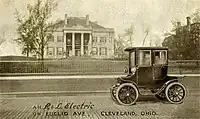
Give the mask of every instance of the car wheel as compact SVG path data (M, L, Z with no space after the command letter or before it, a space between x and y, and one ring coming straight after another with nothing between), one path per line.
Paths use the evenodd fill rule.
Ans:
M184 85L178 82L175 82L171 83L166 87L165 94L168 101L174 104L179 104L183 102L186 96L186 89Z
M138 99L139 93L137 87L131 83L123 83L125 84L121 84L117 89L116 94L116 98L119 104L124 105L133 105L136 101Z
M110 88L110 93L111 97L114 101L118 100L116 98L116 91L120 84L119 85L115 84Z

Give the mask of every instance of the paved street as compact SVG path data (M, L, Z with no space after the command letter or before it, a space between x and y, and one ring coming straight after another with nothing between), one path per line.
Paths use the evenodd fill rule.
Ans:
M8 80L2 79L0 85L1 85L0 106L0 119L45 119L61 119L59 118L68 119L66 118L73 119L118 119L138 119L142 118L149 119L171 119L169 118L178 119L198 119L200 116L200 82L199 77L188 77L184 78L181 82L185 85L188 91L187 97L183 104L177 105L171 104L167 102L162 102L156 99L152 96L140 96L138 100L136 105L130 106L122 106L115 103L110 97L108 91L109 87L115 83L115 79L108 77L104 78L88 79L88 77L80 77L83 79L78 79L71 77L71 79L38 79L18 79L20 80L12 79ZM77 92L76 96L72 95L73 91ZM78 94L81 90L83 94Z
M197 119L200 115L200 94L191 94L189 93L186 99L183 104L177 105L171 104L167 102L161 102L152 96L141 96L138 100L136 105L130 106L123 106L116 104L110 97L108 93L103 96L68 96L36 97L6 98L1 99L0 108L1 106L0 115L0 119L45 119L43 118L50 119L58 119L62 118L76 119L82 118L93 119L117 119L115 118L124 119L138 119L143 118L152 119L156 118L158 119L177 118L184 119L182 118L191 119ZM75 105L82 105L86 106L85 109L79 107L79 109L75 108L75 109L71 108ZM121 113L121 115L117 115L117 113ZM54 108L58 106L58 109ZM69 106L72 104L72 107ZM126 115L124 114L126 111ZM80 116L77 115L80 114Z
M32 92L46 92L51 91L49 92L55 91L53 92L68 91L108 91L111 86L116 83L116 77L121 76L119 75L88 75L90 76L84 75L76 76L41 76L39 77L35 76L31 76L11 77L0 77L0 95L1 93L5 93ZM200 82L199 78L199 74L197 74L196 73L194 78L190 76L194 74L189 74L181 81L185 86L186 84L187 89L191 89L200 88Z

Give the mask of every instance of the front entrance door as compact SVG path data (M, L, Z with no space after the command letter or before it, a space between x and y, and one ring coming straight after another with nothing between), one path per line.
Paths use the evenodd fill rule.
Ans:
M80 49L76 49L75 52L75 56L81 56Z

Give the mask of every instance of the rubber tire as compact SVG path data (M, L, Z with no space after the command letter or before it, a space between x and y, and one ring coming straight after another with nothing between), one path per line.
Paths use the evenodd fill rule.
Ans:
M138 99L139 93L139 92L137 88L134 84L130 83L124 83L120 85L117 89L116 94L116 98L119 104L122 105L129 106L135 104L136 100ZM136 98L135 99L132 103L128 104L123 103L119 98L119 95L118 97L120 89L125 86L130 86L134 89L136 93L134 94L136 94Z
M118 87L116 85L115 83L110 89L110 94L112 99L115 101L117 100L113 93L114 88Z
M168 101L173 104L179 104L183 102L186 97L187 92L185 86L182 84L178 82L173 82L171 83L166 87L165 94ZM175 102L169 99L168 92L170 87L174 85L178 85L182 87L183 89L183 91L185 94L182 100L178 102Z

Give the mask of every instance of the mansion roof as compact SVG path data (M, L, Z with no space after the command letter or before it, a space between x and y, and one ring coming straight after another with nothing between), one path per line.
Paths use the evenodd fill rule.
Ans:
M65 24L65 20L61 20L58 22L57 23L60 27L59 26L57 30L59 31L65 29L78 29L76 28L81 29L86 29L96 31L105 31L114 32L114 29L112 28L106 28L100 25L95 22L89 21L89 22L88 26L86 23L86 18L84 17L68 17L67 20L67 24Z

